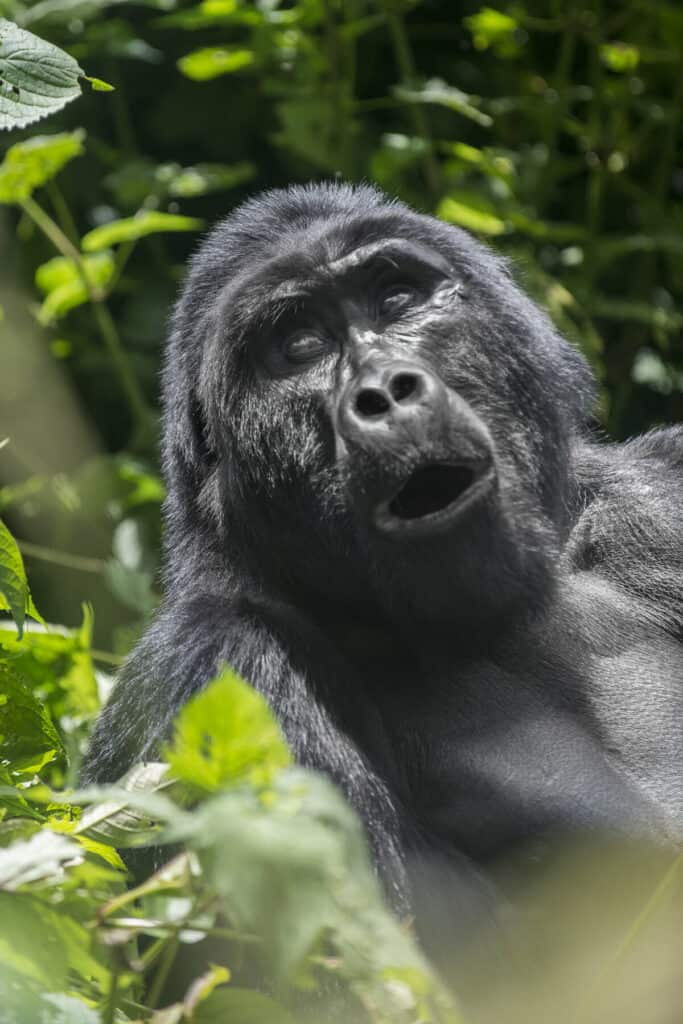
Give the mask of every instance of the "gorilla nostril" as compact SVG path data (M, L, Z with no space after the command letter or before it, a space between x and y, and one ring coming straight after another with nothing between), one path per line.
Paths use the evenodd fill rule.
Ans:
M370 388L364 388L359 392L354 403L356 411L362 416L367 418L379 416L388 412L390 408L390 403L388 399L382 391Z
M399 403L414 395L419 386L419 379L416 375L409 373L400 373L393 378L390 384L390 391L394 400Z

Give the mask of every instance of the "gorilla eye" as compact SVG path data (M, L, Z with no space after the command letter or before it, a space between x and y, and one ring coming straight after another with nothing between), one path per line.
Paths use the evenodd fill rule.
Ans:
M418 295L417 289L411 285L406 283L401 282L392 284L382 290L379 294L377 301L377 310L380 316L385 316L394 314L402 311L414 303Z
M285 340L283 347L283 354L290 363L303 364L321 358L326 352L328 347L324 339L314 334L308 333L296 333Z

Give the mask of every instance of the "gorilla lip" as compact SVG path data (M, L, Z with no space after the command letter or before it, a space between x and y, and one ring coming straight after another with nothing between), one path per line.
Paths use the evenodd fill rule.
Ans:
M491 482L492 474L478 471L478 467L469 464L436 462L421 465L414 469L390 498L379 505L375 515L376 526L384 530L412 530L429 528L449 522L463 511Z

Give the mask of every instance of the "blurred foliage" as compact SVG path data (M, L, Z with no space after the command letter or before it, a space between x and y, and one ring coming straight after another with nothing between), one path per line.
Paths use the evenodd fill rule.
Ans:
M334 1020L348 1024L460 1024L455 1001L435 975L408 930L385 908L359 820L328 780L292 765L287 746L264 699L227 669L182 710L166 754L168 762L136 766L116 788L67 791L99 700L90 647L92 616L88 609L78 631L22 627L27 607L36 618L21 559L5 527L6 541L0 547L0 596L12 605L17 624L0 631L0 1020L8 1024L112 1024L118 1022L269 1024ZM154 845L159 849L181 841L184 850L130 889L118 849ZM201 955L187 956L200 943Z

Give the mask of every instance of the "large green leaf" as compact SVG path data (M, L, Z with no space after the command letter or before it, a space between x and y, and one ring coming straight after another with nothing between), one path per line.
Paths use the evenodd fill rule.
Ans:
M165 753L173 773L180 779L202 790L210 792L229 784L241 783L247 780L255 784L267 783L277 772L291 762L289 751L270 709L262 697L231 670L227 669L184 707L177 720L172 745Z
M0 203L19 203L29 197L35 189L41 186L54 177L68 162L82 153L84 133L81 129L70 133L62 133L49 136L38 136L16 144L9 148L0 167Z
M79 79L84 73L78 64L69 54L5 19L0 19L0 129L21 128L58 111L81 94Z
M153 210L144 210L132 217L116 220L100 226L87 233L82 240L82 246L85 252L93 253L121 243L134 241L153 233L199 230L203 223L200 219L171 214Z

